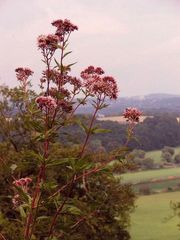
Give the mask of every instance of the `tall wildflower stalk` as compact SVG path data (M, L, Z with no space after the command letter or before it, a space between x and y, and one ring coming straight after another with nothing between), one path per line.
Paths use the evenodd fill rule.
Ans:
M32 69L20 67L16 69L16 74L24 94L24 121L27 122L31 133L31 142L35 141L34 148L34 154L39 161L37 173L37 177L31 176L13 180L14 194L13 200L14 208L19 210L22 218L23 226L23 234L24 240L34 239L36 234L38 222L42 219L47 219L46 234L43 239L60 239L65 235L62 229L57 230L56 226L59 219L65 214L64 209L68 209L69 205L72 201L73 190L78 186L88 192L86 182L88 177L93 174L101 171L107 163L100 164L92 163L89 164L86 158L86 149L91 135L100 132L106 132L102 129L98 129L94 124L98 112L107 106L106 100L117 100L118 92L117 84L114 78L110 76L106 76L104 70L99 67L90 66L81 72L80 77L75 77L70 74L73 63L65 64L64 60L72 52L67 50L71 33L79 28L68 20L53 20L52 24L56 29L54 34L44 35L40 35L37 40L37 45L43 56L42 60L45 65L40 82L41 93L33 99L29 98L30 84L29 78L33 73ZM85 137L75 157L69 159L68 157L55 160L51 158L51 150L59 132L63 127L72 123L75 117L75 113L79 107L86 104L87 99L95 109L87 126L78 122L85 132ZM47 190L49 169L63 164L67 172L67 178L65 182ZM131 111L127 111L123 116L132 122L129 132L128 142L132 134L132 130L134 127L134 123L139 121L140 112ZM76 219L73 212L68 213L74 221L71 225L72 230L87 218L95 215L97 211L95 210ZM52 206L52 210L47 208L48 204ZM59 52L59 57L56 56Z

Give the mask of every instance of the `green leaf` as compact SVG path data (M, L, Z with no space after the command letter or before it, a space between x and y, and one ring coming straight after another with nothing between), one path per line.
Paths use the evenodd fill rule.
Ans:
M54 160L50 162L46 165L48 167L62 165L71 161L73 159L69 158L64 158L60 159Z
M54 57L54 60L56 64L60 71L61 71L62 66L58 63L58 62Z
M81 213L82 213L80 209L75 206L70 206L72 207L68 207L68 209L67 209L69 213L73 214L74 215L81 215Z
M86 100L82 98L77 98L78 103L84 105L87 103L87 100Z
M63 55L63 59L64 58L73 52L71 51L68 52Z
M37 221L40 222L42 220L46 220L50 217L46 216L41 216L37 218Z
M113 174L109 166L107 166L103 168L98 171L98 173L104 173L108 176L109 174L109 176L113 176Z
M122 155L127 154L125 153L132 151L130 150L133 150L128 147L124 146L125 147L121 147L111 152L116 155Z
M57 44L56 47L62 50L63 49L61 45Z
M24 219L26 218L26 214L23 207L21 206L18 207L20 214L21 218Z
M34 158L36 158L39 162L43 162L44 160L44 156L42 154L38 153L39 154L34 153Z
M14 172L17 167L17 165L16 164L12 164L10 167L11 171Z
M73 170L73 167L71 166L66 166L68 169Z
M73 62L75 63L70 64L64 67L68 68L66 69L69 70L70 70L71 66L75 65L77 62Z
M93 133L108 133L112 131L107 129L95 128L97 129L92 129L93 131Z
M44 142L45 138L46 139L44 134L42 133L38 134L34 139L34 141L43 142Z
M27 202L28 204L29 200L29 195L22 190L22 188L14 185L14 186L18 192L23 201Z
M95 103L91 103L91 104L95 109L97 106L97 104Z
M83 129L81 130L85 130L83 131L87 133L89 130L89 129L80 119L76 119L75 122Z
M32 129L40 133L42 133L44 130L43 125L42 127L41 122L35 121L28 121L27 123L31 129Z
M93 167L93 163L91 162L87 162L86 159L78 159L80 160L76 161L75 167L76 171L86 170L92 168Z
M52 182L48 182L43 184L43 189L46 190L51 190L57 188L58 185L56 183Z
M99 110L105 108L109 106L109 104L104 104L106 103L102 104L99 108Z
M49 239L51 240L58 240L58 238L54 236L51 238Z
M68 47L69 43L66 41L68 40L65 41L64 50Z
M36 236L33 234L32 235L31 240L37 240Z

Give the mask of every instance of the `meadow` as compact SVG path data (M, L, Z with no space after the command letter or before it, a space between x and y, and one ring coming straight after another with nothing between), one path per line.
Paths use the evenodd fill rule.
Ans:
M165 193L157 194L146 196L142 196L137 199L136 203L137 207L132 215L130 233L131 231L132 240L180 240L180 230L177 225L180 223L179 219L177 217L173 217L173 212L170 206L170 202L177 202L180 198L180 192L173 192L171 193Z
M178 189L180 182L180 167L172 167L174 168L169 168L150 170L136 172L126 173L121 175L122 182L127 183L132 183L136 192L143 194L139 191L144 187L150 189L149 195L143 196L138 196L136 203L136 208L134 212L131 217L131 226L130 233L131 231L132 240L180 240L180 228L176 225L180 224L180 221L178 217L173 217L173 211L171 208L170 203L179 201L180 197L180 191L175 192L174 189ZM151 151L146 153L146 157L153 158L156 163L161 163L161 150ZM180 153L180 146L175 149L175 154ZM153 191L159 194L152 194Z
M177 177L180 177L180 167L177 167L175 168L160 169L156 170L149 170L136 172L123 174L121 175L122 181L126 183L130 183L137 184L137 183L149 181L154 182L160 180L167 180L167 179L171 180Z
M151 192L155 192L168 191L175 190L179 189L180 183L180 167L174 166L175 167L168 168L164 168L151 170L147 170L135 172L131 172L123 174L122 173L120 177L124 183L130 183L134 185L135 189L135 190L139 190L140 188L147 187L152 190L151 191ZM146 152L146 157L150 157L150 158L154 159L155 162L159 164L163 163L161 157L161 150L156 150L158 151L154 151ZM176 154L180 152L180 147L175 147L177 148L174 148Z
M152 158L155 162L156 163L161 163L162 159L161 158L161 150L156 150L152 151L146 152L146 157ZM175 153L175 155L179 153L180 153L180 147L176 147L175 149L174 147Z

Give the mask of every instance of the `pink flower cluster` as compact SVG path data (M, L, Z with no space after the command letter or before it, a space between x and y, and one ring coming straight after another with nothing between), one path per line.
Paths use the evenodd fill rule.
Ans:
M40 96L35 99L37 100L35 100L39 107L40 108L44 110L52 110L56 109L57 106L56 101L53 97L49 96Z
M141 115L142 115L142 111L141 113L137 108L129 107L130 108L126 108L123 114L124 118L129 122L134 123L138 123Z
M27 81L28 77L32 75L33 73L34 72L30 69L28 68L24 68L20 67L16 69L15 68L16 76L18 80L24 82L22 81Z
M58 36L53 34L48 34L50 35L40 35L37 40L38 42L38 47L43 50L47 50L54 51L57 49L57 45L59 40Z
M20 187L24 190L23 191L27 192L28 188L28 186L32 181L32 179L28 177L24 178L23 178L13 181L13 184L18 187Z
M59 76L60 79L60 75L59 72L53 69L49 69L51 70L45 70L42 72L42 76L40 80L42 86L45 82L46 84L47 79L50 80L51 80L56 83L57 83L56 80Z
M90 75L94 76L92 75L100 75L104 74L104 70L100 67L96 67L96 69L94 66L90 66L88 67L83 71L81 73L81 77L85 79L86 77L87 79Z
M16 186L22 187L27 186L32 182L32 179L28 177L24 178L23 178L13 181L13 184Z
M70 102L65 100L64 98L62 101L61 99L58 103L59 108L63 111L62 112L66 113L70 113L71 112L73 108L71 103Z
M40 49L44 50L48 50L52 52L54 52L57 48L58 42L62 42L63 41L66 34L70 34L72 31L77 30L78 30L78 27L70 22L70 21L66 19L64 20L56 20L52 22L52 25L56 27L57 28L55 34L44 35L40 35L37 40L38 46Z
M74 88L72 92L75 94L75 93L81 89L82 85L82 83L80 79L76 77L68 76L68 83L72 85L73 87Z
M23 178L13 181L13 184L18 187L20 187L23 191L27 193L28 191L28 186L32 181L32 179L28 177L24 178ZM12 202L14 206L14 207L18 207L20 204L21 203L20 196L19 194L15 194L13 198L12 197Z
M77 30L78 30L78 27L70 22L68 19L63 20L59 19L60 20L56 20L52 22L52 25L56 27L57 29L56 28L56 32L55 34L59 37L59 41L63 41L64 40L64 36L67 34L70 34L72 31Z
M84 86L89 93L96 96L101 96L108 97L111 99L117 99L118 91L117 85L115 80L113 77L109 76L103 76L104 72L102 68L98 67L96 68L92 66L89 66L88 68L81 72L81 76L84 81Z
M13 196L15 197L12 198L12 202L15 208L19 206L20 204L20 196L21 195L17 194Z

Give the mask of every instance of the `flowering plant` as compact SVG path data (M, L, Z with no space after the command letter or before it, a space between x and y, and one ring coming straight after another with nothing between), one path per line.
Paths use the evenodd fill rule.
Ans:
M70 75L71 69L74 63L66 65L63 60L72 52L67 51L70 36L72 32L78 30L78 27L66 19L64 20L57 20L51 23L56 29L55 34L44 35L40 35L37 41L38 47L42 54L45 67L40 80L40 85L41 93L37 96L31 89L31 84L29 79L33 74L32 69L19 67L15 70L17 78L20 83L20 87L17 95L14 99L17 103L18 112L16 120L22 141L21 147L10 138L11 142L15 148L17 156L21 156L22 160L21 164L30 154L31 164L26 170L26 175L20 170L18 165L12 165L13 179L13 192L12 203L16 213L19 212L20 216L19 220L22 231L22 237L24 240L37 239L78 239L79 233L75 234L76 229L83 223L87 222L82 234L86 235L88 231L86 226L90 226L92 232L96 232L97 224L93 219L99 216L100 221L107 207L106 200L100 204L95 197L93 190L97 189L97 185L102 183L102 177L105 172L105 168L110 161L114 160L114 156L104 156L104 162L98 163L90 156L86 152L89 139L92 134L106 132L106 129L99 129L94 123L98 111L106 107L106 99L116 100L118 95L118 90L116 82L114 78L110 76L106 76L104 70L99 67L90 66L80 73L81 79ZM59 131L66 126L73 122L78 123L85 133L84 142L75 149L67 149L56 143ZM88 125L84 124L74 115L78 108L86 104L87 100L92 104L94 111ZM127 202L131 200L129 204L132 208L133 202L133 193L127 201L130 188L126 192L122 187L122 190L114 179L114 183L115 193L120 192L121 200L118 196L116 201ZM139 120L140 112L128 109L124 115L132 125ZM129 208L120 211L118 204L110 211L117 211L125 219ZM60 58L56 59L54 54L60 51ZM102 191L109 191L108 183ZM94 181L88 179L95 173ZM112 222L118 223L114 216ZM8 97L13 97L12 93L8 93ZM91 239L89 235L83 239ZM105 182L110 181L105 176ZM119 226L117 231L121 232ZM109 197L108 202L112 201ZM34 163L34 169L31 167Z

